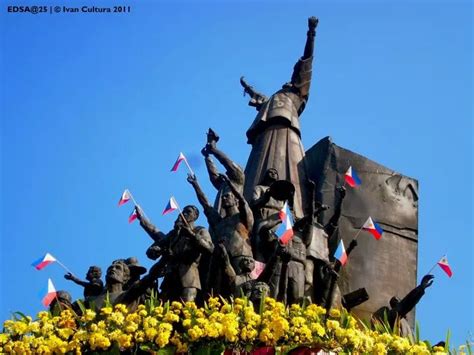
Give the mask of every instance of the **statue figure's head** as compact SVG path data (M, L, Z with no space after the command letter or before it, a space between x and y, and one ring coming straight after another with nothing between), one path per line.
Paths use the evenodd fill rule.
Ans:
M121 260L116 260L118 261L115 261L108 267L106 275L106 282L109 283L118 283L125 284L130 278L130 271L128 267L125 262Z
M197 207L193 205L189 205L185 206L182 212L182 214L188 223L189 222L194 222L198 219L199 215L199 211Z
M249 256L243 256L241 260L240 261L239 265L242 272L243 273L248 273L252 272L255 268L255 262L253 258Z
M102 275L102 272L100 267L96 266L90 266L88 271L86 275L86 280L91 281L94 279L100 279Z
M222 205L224 208L228 208L236 206L238 202L237 199L230 189L225 189L222 195Z
M130 271L130 278L136 280L134 279L139 279L142 274L146 273L147 269L139 264L138 258L134 257L130 257L125 260L125 263L128 267Z
M393 309L395 309L398 305L400 303L400 299L397 297L395 296L390 299L390 307Z
M252 286L252 288L250 294L250 299L254 305L254 306L260 304L261 298L270 294L270 287L264 282L255 282Z
M274 168L269 168L265 173L262 182L262 184L267 185L267 186L276 181L279 179L279 175L277 170Z

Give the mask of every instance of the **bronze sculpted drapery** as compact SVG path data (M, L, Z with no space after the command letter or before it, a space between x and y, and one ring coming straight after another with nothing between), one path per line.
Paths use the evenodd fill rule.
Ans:
M256 107L258 113L247 133L248 142L252 147L245 170L246 179L244 189L244 194L247 199L251 199L254 187L259 184L268 169L273 168L278 171L280 179L291 181L295 185L296 191L293 203L294 214L298 218L302 218L307 208L306 192L307 188L307 176L304 161L304 150L301 140L299 117L303 111L308 99L311 80L315 30L319 21L312 16L308 20L308 31L304 54L295 65L291 80L268 99L254 90L244 80L240 80L244 88L245 92L249 94L251 98L249 105Z

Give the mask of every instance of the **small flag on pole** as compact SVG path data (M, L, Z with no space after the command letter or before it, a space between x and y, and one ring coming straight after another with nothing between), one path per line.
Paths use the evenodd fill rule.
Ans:
M129 192L127 188L123 193L118 203L118 206L121 206L128 202L131 198L130 192Z
M282 223L280 225L276 232L279 239L281 240L282 244L287 244L292 238L294 234L293 229L293 219L287 202L285 202L284 206L279 212L279 216Z
M447 277L452 277L453 273L451 268L449 264L448 263L447 256L443 256L437 264L441 267L441 269L449 276Z
M343 240L341 239L339 244L334 255L334 258L340 261L341 265L343 266L346 264L347 260L347 254L344 245Z
M254 259L255 266L252 272L250 273L250 277L253 279L257 279L263 271L265 268L266 264L262 262L255 260Z
M354 188L355 187L359 186L361 183L361 181L356 172L352 167L351 165L346 172L345 175L345 180L348 185Z
M136 208L134 208L128 219L128 222L131 223L135 221L138 217Z
M57 296L57 292L55 288L51 279L49 277L48 282L48 284L46 293L43 297L42 300L42 304L46 307L48 307L51 303Z
M378 241L381 237L383 232L383 230L378 224L373 221L371 217L369 217L362 227L363 229L369 231Z
M32 265L34 267L38 270L41 270L50 264L57 261L50 253L46 253L45 256L33 262Z
M176 161L171 169L171 172L176 172L178 169L181 163L181 162L186 161L186 158L182 152L181 151Z
M178 209L178 205L174 197L171 197L168 203L162 213L162 215L165 215L172 212L177 209Z

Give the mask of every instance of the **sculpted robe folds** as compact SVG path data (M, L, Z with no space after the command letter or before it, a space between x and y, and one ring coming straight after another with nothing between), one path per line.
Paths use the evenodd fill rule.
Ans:
M307 204L306 197L307 185L307 176L304 161L304 149L301 141L299 117L305 107L308 97L311 78L313 56L304 60L300 59L295 65L293 75L290 83L284 85L282 89L274 94L258 108L258 113L253 123L247 132L248 142L252 147L245 171L246 177L244 191L245 197L250 200L252 196L254 187L260 183L267 169L274 168L278 171L280 179L291 181L295 186L296 191L294 201L294 212L297 218L303 217Z

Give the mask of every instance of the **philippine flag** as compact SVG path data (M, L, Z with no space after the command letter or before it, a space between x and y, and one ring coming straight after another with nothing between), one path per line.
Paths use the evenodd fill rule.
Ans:
M131 198L130 192L127 188L123 193L118 203L118 206L120 206L128 202Z
M171 172L176 172L178 169L181 163L181 162L186 161L186 158L182 152L181 151L176 161L171 169Z
M451 268L449 264L448 263L447 256L443 256L437 264L441 267L441 269L449 276L447 277L452 277L453 273Z
M136 208L134 208L128 219L128 222L131 223L133 222L138 218Z
M345 180L348 185L354 188L355 187L359 186L361 184L361 180L360 179L356 173L356 171L350 166L346 172L345 175Z
M282 222L276 232L278 236L279 239L281 240L282 244L287 244L292 238L294 234L292 227L293 227L293 220L290 209L286 201L283 207L279 212L279 216Z
M178 208L178 205L174 197L171 197L168 203L162 213L162 215L165 215L172 212Z
M32 265L34 267L38 270L42 270L44 268L48 265L56 261L56 259L49 253L45 253L47 254L43 257L33 262Z
M57 292L55 288L51 279L48 279L48 284L46 292L43 292L42 304L46 307L48 307L51 303L57 296ZM45 295L43 294L46 293Z
M339 244L333 257L340 261L340 262L343 267L346 263L347 261L347 254L344 245L343 240L341 239Z
M381 237L383 232L383 230L378 224L373 221L371 217L369 217L362 227L363 229L369 231L378 241Z
M253 279L257 279L264 270L266 265L265 263L255 260L254 263L255 263L255 267L253 271L250 273L250 277Z

